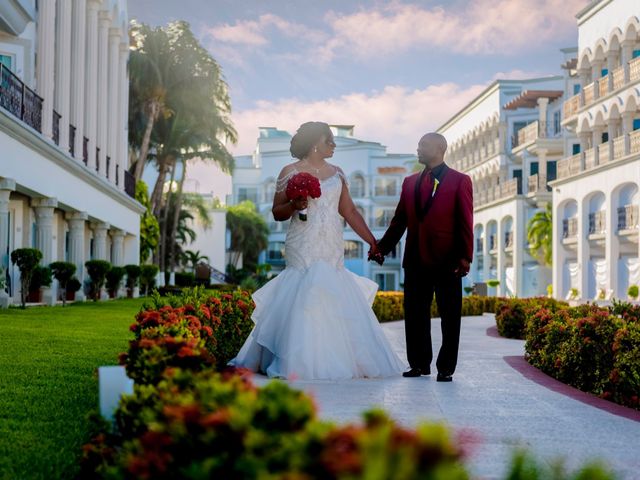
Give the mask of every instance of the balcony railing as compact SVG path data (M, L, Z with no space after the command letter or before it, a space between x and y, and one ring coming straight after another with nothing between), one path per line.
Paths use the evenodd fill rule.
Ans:
M640 80L640 57L637 57L629 61L629 70L630 82L634 82L635 81Z
M25 123L40 133L42 130L42 105L43 99L37 95L34 91L27 87L14 73L1 63L0 65L0 106Z
M69 127L69 143L68 148L69 146L69 152L72 157L75 157L75 145L76 127L70 124Z
M611 74L613 79L613 90L617 90L621 88L624 84L624 66L621 65L616 68L615 68Z
M563 238L569 238L577 236L578 226L577 218L573 217L567 219L563 219Z
M635 154L640 152L640 130L635 130L629 134L630 140L630 154Z
M509 232L505 232L504 240L505 244L504 247L507 248L512 247L513 245L513 231L507 231Z
M496 250L497 248L497 236L496 234L492 234L490 235L489 236L489 251Z
M374 189L374 196L398 196L400 192L396 184L389 185L383 186L376 185Z
M116 165L115 172L115 183L117 187L119 184L119 165Z
M623 157L624 156L624 152L625 144L624 146L625 136L623 135L618 137L613 140L613 160L618 160L618 159Z
M545 192L549 191L547 183L547 180L545 176L540 174L535 174L528 177L528 190L527 190L529 194L534 194L540 191Z
M82 155L83 163L86 165L88 165L88 141L89 141L87 137L83 137L83 151Z
M546 131L546 126L543 121L541 125L539 121L534 121L518 131L517 137L515 138L514 147L528 143L529 143L539 138L544 138Z
M595 149L591 148L585 151L585 169L587 170L591 169L596 166L595 165Z
M638 205L627 205L617 208L618 216L618 230L623 230L638 229L639 225L639 209Z
M609 75L606 75L597 80L598 86L598 96L601 97L606 96L609 92Z
M106 169L105 174L106 172L106 178L109 179L110 171L110 166L111 160L110 156L107 156L106 159Z
M483 252L484 245L484 241L483 238L477 238L476 241L476 252L481 253Z
M127 193L130 197L135 198L135 192L136 188L135 181L135 177L128 170L124 170L124 185L125 193Z
M598 234L606 232L606 226L605 222L606 218L606 211L598 211L589 214L589 234Z
M584 90L584 106L589 105L594 102L595 96L595 82L593 82L585 87Z
M575 115L577 111L580 107L580 94L576 94L565 102L563 106L563 114L565 120Z
M96 162L95 168L96 172L99 172L100 170L100 148L98 147L96 147L95 160L95 164Z
M582 153L577 154L572 156L558 161L557 168L557 178L560 179L569 177L578 173L581 171L581 167Z
M598 147L598 164L600 165L605 164L609 162L609 158L610 146L609 142L601 143Z
M53 109L53 113L52 134L52 138L55 144L59 146L60 140L60 123L61 115Z

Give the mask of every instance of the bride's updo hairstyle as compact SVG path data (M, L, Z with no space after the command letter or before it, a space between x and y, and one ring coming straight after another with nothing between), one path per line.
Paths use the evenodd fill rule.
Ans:
M330 138L332 135L329 125L323 122L306 122L299 127L295 135L292 137L291 142L290 151L293 157L301 160L307 156L311 150L323 137Z

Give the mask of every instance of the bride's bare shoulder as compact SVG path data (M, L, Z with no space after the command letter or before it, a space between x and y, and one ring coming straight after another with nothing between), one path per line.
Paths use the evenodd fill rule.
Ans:
M296 161L287 165L285 165L282 169L280 173L279 178L283 178L288 176L289 175L293 172L295 172L299 171L299 166L301 162L300 161Z

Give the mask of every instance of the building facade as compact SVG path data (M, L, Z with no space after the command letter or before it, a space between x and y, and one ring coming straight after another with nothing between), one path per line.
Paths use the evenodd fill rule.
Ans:
M552 279L551 269L529 253L527 235L527 221L552 199L547 182L555 178L557 161L563 156L565 140L561 125L562 100L567 80L565 75L525 80L496 80L464 108L437 130L448 139L449 146L446 156L447 163L456 169L465 172L472 178L474 187L474 259L467 282L472 283L489 283L488 294L525 297L544 294ZM497 286L490 287L495 281L499 282Z
M387 153L386 147L378 143L359 140L353 136L353 126L337 125L331 127L335 137L336 149L331 162L341 167L348 178L350 192L355 204L376 237L381 238L394 214L404 178L411 173L416 163L416 155ZM284 243L288 222L276 222L273 218L271 211L277 178L282 168L293 161L289 151L291 134L276 128L261 128L255 151L252 155L236 157L236 168L233 175L233 193L226 203L235 204L245 200L251 200L268 223L270 231L268 250L261 255L261 261L270 264L275 272L282 271L285 263ZM345 267L355 273L377 282L381 290L398 290L403 280L401 262L404 249L404 237L393 253L387 257L383 266L367 261L368 247L346 223L344 232L345 248Z
M553 281L556 297L583 300L626 298L629 285L640 285L640 269L638 237L640 194L640 3L636 0L601 0L594 2L577 14L579 45L573 74L579 86L575 94L566 100L563 107L563 125L575 134L576 140L567 145L564 159L558 162L557 178L553 183L553 233L554 255Z
M134 200L135 186L127 170L128 62L128 20L125 0L17 0L0 4L0 264L5 269L9 283L8 291L1 294L4 298L19 298L19 271L9 260L10 251L23 247L35 247L42 251L44 266L56 260L66 260L76 264L79 279L84 281L84 262L90 259L105 259L117 265L139 262L139 218L144 209ZM54 303L57 296L55 285L45 293L45 302ZM84 297L81 289L77 297Z

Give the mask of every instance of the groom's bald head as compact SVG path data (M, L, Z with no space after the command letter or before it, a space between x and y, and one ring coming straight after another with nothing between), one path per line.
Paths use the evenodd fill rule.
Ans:
M445 153L447 149L447 142L444 136L434 132L426 134L420 139L417 150L419 162L430 168L432 168L443 162Z

